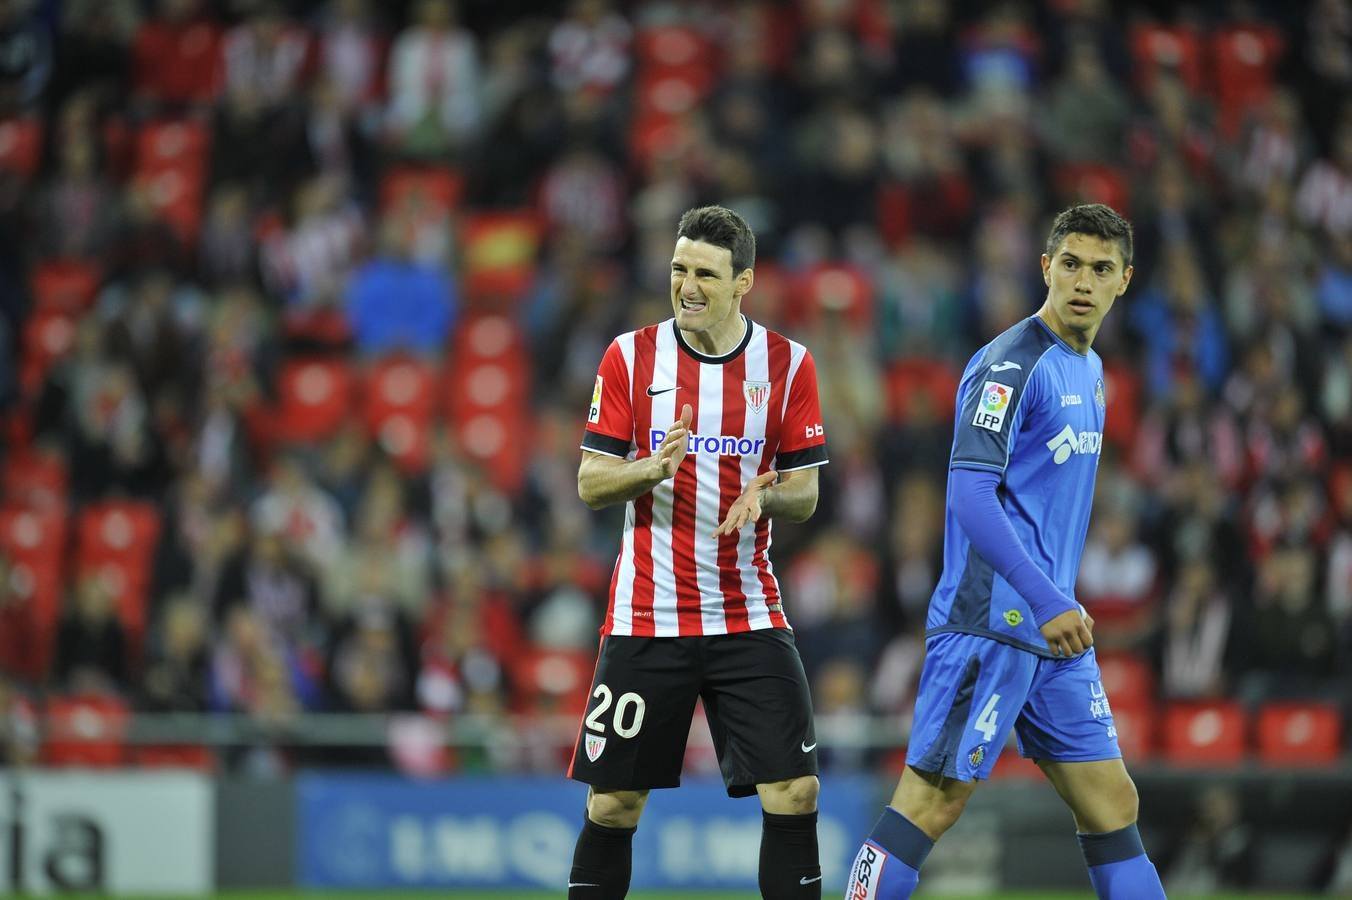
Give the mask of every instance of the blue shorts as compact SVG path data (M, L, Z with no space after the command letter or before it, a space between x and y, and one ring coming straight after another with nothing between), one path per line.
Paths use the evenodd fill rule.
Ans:
M1121 758L1111 709L1104 691L1094 649L1069 659L1051 659L984 637L962 633L944 633L928 638L906 763L921 771L933 772L966 782L988 778L1013 727L1022 757L1063 763Z

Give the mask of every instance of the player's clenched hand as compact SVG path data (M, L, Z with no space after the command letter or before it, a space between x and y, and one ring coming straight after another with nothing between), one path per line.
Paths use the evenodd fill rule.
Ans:
M1077 608L1058 615L1040 627L1040 631L1053 654L1063 659L1083 653L1093 644L1092 631L1093 619Z
M726 518L713 533L715 537L734 533L749 522L757 521L762 514L761 491L774 484L778 473L773 469L757 476L748 482L743 492L729 508Z
M654 456L657 461L662 480L673 477L687 453L688 439L694 411L689 403L682 406L680 418L673 422Z

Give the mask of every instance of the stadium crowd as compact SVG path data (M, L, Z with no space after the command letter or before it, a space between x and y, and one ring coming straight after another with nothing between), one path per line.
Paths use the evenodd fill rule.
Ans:
M1352 645L1352 10L1346 2L1111 4L1104 0L972 3L926 0L414 2L231 0L3 0L0 4L0 668L0 730L11 758L40 754L33 710L92 695L141 711L236 711L274 722L299 711L572 712L589 676L619 531L616 511L590 513L576 497L578 448L598 359L615 333L670 315L666 270L676 221L687 207L718 201L745 215L760 241L749 315L806 343L817 360L830 451L818 513L806 526L776 525L778 572L819 711L845 723L910 713L926 606L941 563L943 498L957 376L975 348L1038 306L1040 245L1050 214L1077 197L1110 203L1136 224L1136 278L1095 344L1110 376L1098 499L1078 585L1102 655L1124 673L1109 694L1152 753L1150 724L1169 700L1222 700L1246 713L1276 698L1327 701L1347 713ZM558 754L484 761L558 771ZM827 754L827 766L873 762L871 755Z

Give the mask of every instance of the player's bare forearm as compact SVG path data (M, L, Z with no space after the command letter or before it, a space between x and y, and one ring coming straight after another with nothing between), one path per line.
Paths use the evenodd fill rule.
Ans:
M742 493L730 507L724 520L713 533L715 537L735 533L746 525L768 516L776 516L797 522L805 521L814 512L817 500L817 469L813 468L786 473L781 480L779 474L772 470L763 473L748 482Z
M634 460L626 460L585 451L578 473L578 495L591 509L599 509L619 503L623 503L647 493L667 477L662 468L658 457L652 456Z
M671 424L663 441L650 456L634 460L626 460L584 450L583 458L578 471L578 490L580 498L592 509L600 509L617 503L626 502L649 492L662 481L673 476L685 458L693 413L691 405L685 404L678 419Z
M761 490L761 515L797 522L806 521L814 513L818 499L818 469L814 467L781 474L779 482Z

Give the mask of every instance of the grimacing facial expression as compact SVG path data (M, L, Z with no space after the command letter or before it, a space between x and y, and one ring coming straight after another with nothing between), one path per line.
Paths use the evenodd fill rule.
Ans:
M1093 339L1115 300L1126 291L1133 271L1132 267L1124 265L1121 250L1117 241L1080 233L1070 233L1050 258L1044 253L1041 258L1044 280L1049 288L1048 302L1063 337L1071 335L1080 337L1086 347Z
M737 325L741 296L751 287L751 269L734 274L732 270L731 251L726 248L681 236L676 243L671 265L671 296L677 327L685 332L718 334Z

